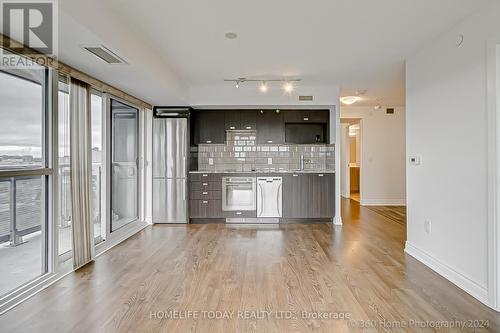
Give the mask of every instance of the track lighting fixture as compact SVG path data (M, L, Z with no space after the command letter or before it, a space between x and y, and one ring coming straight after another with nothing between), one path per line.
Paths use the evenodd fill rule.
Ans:
M287 93L291 93L293 90L293 84L290 82L285 82L285 84L283 86L284 91Z
M263 93L267 92L269 87L269 83L274 83L274 82L283 84L283 89L285 93L291 93L294 88L294 83L301 81L301 79L254 79L240 78L235 79L225 79L224 82L234 82L236 88L239 88L242 83L252 82L256 82L260 83L259 86L259 90Z

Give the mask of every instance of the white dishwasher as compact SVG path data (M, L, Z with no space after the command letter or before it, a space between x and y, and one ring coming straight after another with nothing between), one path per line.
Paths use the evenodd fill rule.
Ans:
M257 177L257 218L278 218L282 217L282 177Z

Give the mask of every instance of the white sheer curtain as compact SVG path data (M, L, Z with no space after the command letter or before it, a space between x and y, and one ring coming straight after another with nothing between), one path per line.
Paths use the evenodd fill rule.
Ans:
M73 253L74 267L78 268L93 260L94 252L93 223L91 221L91 174L92 169L91 162L91 130L90 107L90 98L89 87L87 84L72 78L70 89L70 151L72 207L73 209L72 219L73 227Z

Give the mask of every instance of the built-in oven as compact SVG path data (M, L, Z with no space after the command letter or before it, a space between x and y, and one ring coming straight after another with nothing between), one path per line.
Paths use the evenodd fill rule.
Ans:
M222 177L222 207L223 211L256 211L256 177Z

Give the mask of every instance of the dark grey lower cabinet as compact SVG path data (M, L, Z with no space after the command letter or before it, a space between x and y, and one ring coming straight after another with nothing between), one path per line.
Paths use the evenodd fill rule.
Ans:
M283 210L285 218L307 218L309 208L308 210L309 180L307 174L288 174L283 177Z
M335 180L334 174L299 174L287 174L283 179L283 209L285 218L333 218L334 214Z
M222 205L221 200L213 200L207 199L209 200L190 200L190 218L219 218L223 217L222 210Z
M335 179L334 174L313 174L313 197L314 199L312 217L317 218L333 218L335 213Z

